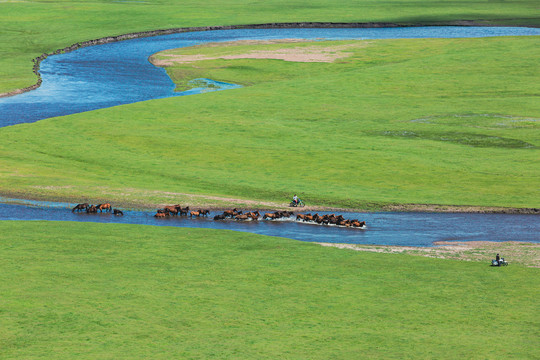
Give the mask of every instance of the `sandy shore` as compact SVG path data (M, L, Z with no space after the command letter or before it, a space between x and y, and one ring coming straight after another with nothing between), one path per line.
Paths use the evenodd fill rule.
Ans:
M461 242L441 241L434 243L435 247L418 247L396 246L368 245L325 243L318 243L323 246L359 251L395 254L405 254L435 258L482 262L488 266L498 253L508 261L510 265L517 264L532 267L540 268L540 243L512 242L499 242L479 241Z

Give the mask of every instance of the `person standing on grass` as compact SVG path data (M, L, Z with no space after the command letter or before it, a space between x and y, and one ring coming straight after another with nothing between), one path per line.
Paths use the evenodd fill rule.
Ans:
M298 204L299 200L296 194L293 196L293 201L297 206Z
M500 264L500 257L498 253L497 252L496 258L497 264L501 265Z

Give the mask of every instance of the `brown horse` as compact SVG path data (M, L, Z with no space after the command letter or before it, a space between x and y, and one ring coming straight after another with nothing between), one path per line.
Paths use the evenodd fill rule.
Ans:
M176 209L177 209L180 216L187 216L190 209L188 205L186 208L183 208L179 205L175 205Z
M168 211L170 215L178 215L179 210L174 206L165 206L164 210L167 210Z
M96 206L97 210L100 210L98 211L103 212L103 210L108 211L106 212L110 212L112 211L112 207L110 203L103 203L105 204L100 204Z
M87 210L89 206L89 204L87 203L83 203L76 205L72 210L72 212L76 212L75 211L79 212L83 210Z
M265 213L263 217L263 219L269 219L274 220L279 218L278 215L279 214L273 213Z
M239 210L235 208L232 210L225 210L223 214L228 217L234 217L234 216L242 214L242 211L237 211Z
M198 210L200 211L200 215L203 216L209 216L207 215L211 212L207 209L203 210Z
M201 211L199 210L197 211L191 211L190 213L190 217L197 216L195 217L199 217L201 215Z
M168 212L167 214L163 213L159 213L159 212L155 214L154 217L159 218L164 218L168 216Z
M93 205L90 206L86 209L87 213L97 213L97 207Z

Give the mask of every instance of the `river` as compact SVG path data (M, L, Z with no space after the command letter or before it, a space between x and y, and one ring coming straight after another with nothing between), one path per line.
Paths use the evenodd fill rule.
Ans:
M202 88L180 93L174 93L175 86L162 68L155 67L147 60L150 55L163 50L197 45L212 42L292 38L311 39L387 39L410 38L444 38L540 35L540 29L507 27L414 27L410 28L284 29L252 29L191 32L136 39L83 48L67 53L48 57L41 64L42 85L38 89L19 95L0 99L0 127L33 122L43 119L153 99L196 94L209 90ZM256 222L214 221L210 218L192 219L181 218L155 219L152 212L138 211L125 211L123 218L107 214L73 214L70 209L74 204L33 202L0 198L0 220L47 220L139 224L160 226L197 227L243 231L266 235L279 236L305 241L387 245L432 246L434 241L519 241L540 242L540 223L536 215L390 212L358 213L343 214L348 218L356 218L367 222L367 229L363 230L314 225L288 221L260 221ZM221 90L238 88L233 84L218 83L216 88Z
M0 127L33 122L43 119L153 99L196 94L209 89L197 89L180 93L174 93L175 86L164 70L151 64L147 59L150 55L163 50L197 45L212 42L293 38L302 39L388 39L411 38L448 38L540 35L540 29L517 27L444 27L433 27L376 28L306 29L252 29L205 31L182 33L135 39L81 48L71 52L47 57L41 64L40 71L43 82L38 89L12 97L0 98ZM218 89L230 89L238 86L220 83Z
M268 221L264 220L245 222L231 220L225 221L214 221L213 216L221 212L213 212L206 218L171 217L164 219L157 219L153 216L156 212L123 210L125 216L117 216L107 213L90 214L82 213L72 213L71 209L75 204L49 202L41 202L0 198L0 220L41 220L136 224L159 226L168 226L242 231L272 236L279 236L303 241L317 242L413 246L433 246L434 241L511 241L540 242L540 223L538 215L509 214L392 212L341 213L348 219L356 218L367 223L366 229L354 229L319 225L297 222L292 219L285 221Z

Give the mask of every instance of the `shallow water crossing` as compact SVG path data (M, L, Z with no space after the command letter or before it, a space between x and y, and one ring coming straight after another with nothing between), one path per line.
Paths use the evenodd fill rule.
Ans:
M294 221L294 218L280 221L270 221L264 220L244 222L231 220L223 221L215 221L211 219L219 212L213 212L206 218L171 217L157 220L154 216L155 212L123 210L125 216L117 216L107 213L90 214L82 213L72 213L71 208L76 204L16 200L0 198L0 220L39 220L114 223L197 228L206 228L249 232L263 235L284 237L303 241L314 242L411 246L433 246L433 242L440 241L507 241L540 242L540 223L538 215L442 213L411 213L389 212L367 213L342 213L346 218L366 221L367 226L365 230L311 224Z

